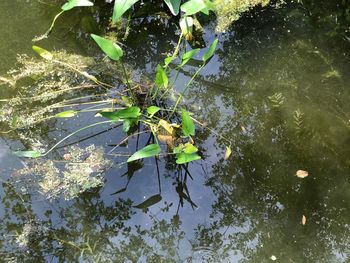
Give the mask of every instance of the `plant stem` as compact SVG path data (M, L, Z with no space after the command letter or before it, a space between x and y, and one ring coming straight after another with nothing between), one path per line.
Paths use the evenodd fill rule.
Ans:
M175 105L169 117L170 118L174 113L183 96L193 81L202 69L204 68L205 64L203 64L195 73L185 87L182 92L181 92L179 97L175 104Z
M57 146L67 139L80 132L89 128L91 128L98 125L107 123L111 123L113 121L107 120L109 121L104 121L95 123L90 125L88 125L84 127L79 129L68 135L62 139L49 149L48 151L41 155L42 157L45 156L55 149Z
M39 41L48 37L52 30L55 24L55 23L59 16L65 12L63 9L62 11L61 11L57 14L56 15L53 20L50 27L49 28L43 35L33 38L32 41L35 42Z

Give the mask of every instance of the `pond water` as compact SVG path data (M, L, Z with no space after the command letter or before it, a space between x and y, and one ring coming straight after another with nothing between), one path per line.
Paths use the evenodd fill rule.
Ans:
M0 234L0 254L3 262L268 262L276 259L280 262L348 262L350 258L350 108L349 100L350 66L350 45L346 35L335 34L329 24L319 24L313 15L298 5L287 5L277 9L269 9L244 17L225 33L219 35L218 51L193 84L185 99L193 112L210 130L198 127L196 141L203 159L189 164L188 173L174 165L171 159L161 157L157 163L151 157L138 167L123 164L125 156L112 157L113 165L104 175L104 184L69 200L59 197L49 199L35 188L36 180L26 180L24 185L16 171L28 165L27 160L17 158L10 152L31 146L28 141L15 132L3 133L0 139ZM33 57L31 38L44 32L59 9L59 2L4 0L0 2L0 76L6 76L6 72L17 67L16 55L25 53ZM154 15L140 21L131 31L125 42L127 53L127 65L136 75L153 79L155 67L176 44L175 25L163 23L162 16ZM61 17L50 37L37 44L49 50L65 49L69 53L90 56L99 52L86 33L102 33L97 21L102 21L107 8L102 5L88 10L76 10ZM40 133L40 147L47 149L61 138L85 125L95 122L94 115L88 113L73 119L39 124L30 134ZM84 131L72 137L66 143L78 142L79 147L103 146L106 153L126 136L119 130L101 126ZM193 62L182 70L175 86L180 90L197 68ZM160 192L163 200L144 211L133 207ZM181 183L186 185L193 204L179 197L178 189ZM13 96L14 88L1 85L0 98ZM211 43L214 34L209 25L203 35L202 43ZM232 143L233 154L227 161L223 158L228 141ZM61 159L67 148L62 147L53 152L50 158ZM123 153L135 150L135 140L121 147ZM304 179L294 176L297 170L306 170L309 175ZM140 144L146 144L148 137L140 134ZM128 182L129 177L130 181L125 191L113 195ZM6 130L6 125L0 123L1 130ZM24 103L22 107L24 112L28 106ZM325 5L325 12L332 10Z

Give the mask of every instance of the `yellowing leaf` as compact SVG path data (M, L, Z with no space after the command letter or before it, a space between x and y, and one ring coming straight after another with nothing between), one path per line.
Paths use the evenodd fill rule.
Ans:
M296 172L296 176L299 178L304 178L308 176L308 172L303 170L299 170Z
M224 156L224 160L227 160L230 156L232 153L232 151L230 147L226 147L226 151Z
M165 129L165 130L168 134L173 136L175 132L174 128L165 120L161 119L158 124L160 126Z
M53 58L53 57L52 53L38 46L34 46L36 45L32 46L33 51L34 51L43 58L47 60L52 60Z

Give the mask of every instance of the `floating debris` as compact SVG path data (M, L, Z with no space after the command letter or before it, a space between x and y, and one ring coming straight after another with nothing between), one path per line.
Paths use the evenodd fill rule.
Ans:
M299 170L296 172L296 176L299 178L304 178L308 176L308 172L303 170Z

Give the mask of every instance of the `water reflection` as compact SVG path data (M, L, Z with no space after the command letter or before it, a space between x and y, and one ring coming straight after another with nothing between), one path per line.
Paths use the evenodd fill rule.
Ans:
M272 256L283 262L339 262L348 260L350 238L349 213L350 201L349 182L349 112L347 84L349 80L348 54L343 39L324 38L324 30L315 28L311 18L299 9L286 8L239 22L221 40L218 56L214 58L197 81L189 98L197 112L218 135L211 133L206 129L198 130L203 160L187 167L193 181L186 170L174 167L172 159L159 160L159 178L154 159L148 160L136 167L114 167L106 175L105 187L91 190L70 201L58 199L48 202L39 192L28 194L11 180L3 180L1 199L0 253L7 261L112 262L236 262L269 262ZM159 36L148 28L154 21L146 19L140 24L148 30L130 32L129 57L136 59L129 62L142 74L153 73L150 65L159 63L162 59L158 52L166 51L175 40L163 35ZM81 142L81 148L93 143L101 145L113 144L123 136L113 130ZM144 212L132 207L160 191L164 199ZM223 155L227 140L231 141L234 151L233 157L225 162ZM308 178L300 179L293 175L300 169L309 171ZM178 89L192 68L187 66L178 85ZM159 33L172 29L160 23ZM306 225L300 224L303 214L306 218ZM140 46L138 42L153 44ZM81 121L86 122L92 118L87 117ZM116 163L124 160L116 157ZM133 35L139 38L134 43ZM161 191L157 179L161 180ZM327 41L320 42L320 36ZM136 146L132 143L128 147Z

